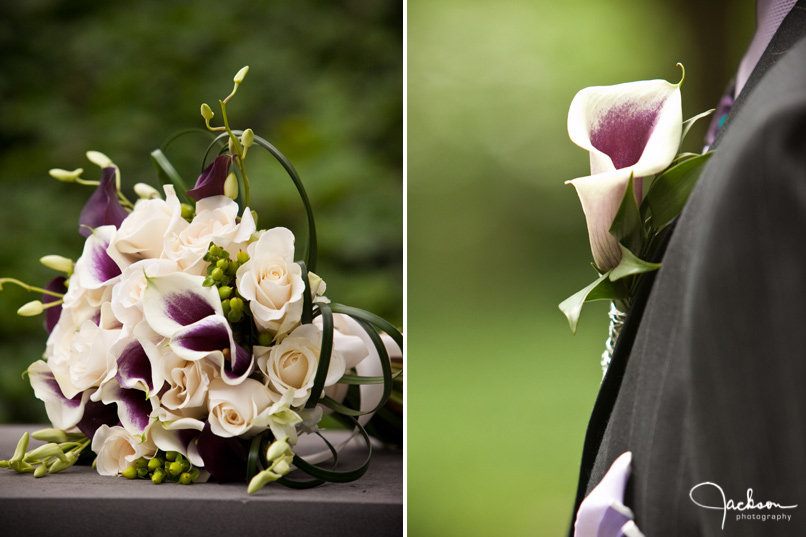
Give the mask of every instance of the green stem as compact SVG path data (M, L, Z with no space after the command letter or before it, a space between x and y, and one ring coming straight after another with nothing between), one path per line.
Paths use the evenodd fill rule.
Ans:
M0 290L2 290L2 284L9 283L17 285L25 289L30 292L36 292L49 295L56 297L63 298L64 294L55 292L41 288L29 285L19 280L12 278L0 278Z
M235 152L236 161L243 177L244 187L244 204L247 208L250 203L250 188L248 178L245 171L243 147L241 146L240 142L231 129L228 123L228 119L226 111L226 102L235 93L234 92L224 100L219 102L221 107L224 126L232 143L230 145L234 148Z

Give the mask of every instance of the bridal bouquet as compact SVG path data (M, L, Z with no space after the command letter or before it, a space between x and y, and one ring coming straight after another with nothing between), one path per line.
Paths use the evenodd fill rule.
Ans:
M103 169L98 182L83 179L83 170L51 170L51 175L62 181L97 185L79 217L79 232L87 238L77 261L58 256L44 256L43 264L63 273L41 289L10 277L1 280L43 295L18 309L19 315L45 314L48 338L44 357L26 370L36 397L43 401L53 427L33 434L48 443L28 452L28 433L23 436L13 457L0 465L39 477L69 468L88 447L97 455L94 464L100 474L186 483L213 477L216 481L248 481L250 494L272 481L296 488L357 479L366 471L371 455L370 439L363 425L393 397L400 403L403 337L393 325L368 312L329 301L325 282L316 272L316 234L311 206L295 169L275 147L251 131L230 129L226 108L248 71L247 66L235 76L233 92L220 103L223 126L212 127L213 111L204 103L200 109L208 130L217 134L207 150L220 153L204 168L193 189L188 188L160 149L150 155L162 184L162 192L142 183L133 188L140 198L132 204L121 190L121 171L103 154L89 151L88 158ZM296 185L307 214L308 244L299 261L292 232L285 228L260 229L256 212L250 209L250 184L246 169L247 153L262 147L279 161ZM318 430L324 411L352 428L363 440L369 455L360 467L347 471L320 467L294 453L299 434L320 434L328 458L337 459L338 450ZM309 475L302 480L285 477L294 469Z
M568 319L571 329L575 334L582 307L587 301L606 300L612 301L610 335L601 365L606 373L616 338L637 290L641 275L658 269L660 265L652 260L670 226L683 207L711 153L699 154L679 152L682 142L694 122L710 114L713 109L683 122L680 90L685 74L681 79L676 85L663 80L638 81L611 86L585 88L572 101L568 117L568 131L572 141L589 152L591 175L567 181L574 186L579 196L586 219L597 279L561 303L559 307Z

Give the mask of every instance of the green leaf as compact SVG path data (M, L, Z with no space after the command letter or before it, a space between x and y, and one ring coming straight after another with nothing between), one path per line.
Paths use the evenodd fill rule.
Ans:
M184 181L170 162L164 153L159 148L151 152L151 160L157 172L159 180L162 185L171 184L175 187L176 193L182 202L190 204L195 206L195 202L188 197L186 193L188 189Z
M260 447L263 436L262 434L255 437L254 438L251 443L247 463L247 475L246 480L249 481L255 476L258 471L258 462L260 458L259 451L260 453Z
M682 126L681 139L681 147L683 142L683 141L691 128L696 121L712 114L716 109L712 109L697 115L683 122Z
M307 408L314 408L318 402L323 389L330 363L333 345L333 337L334 329L332 313L328 305L323 303L318 305L320 313L322 317L322 341L317 369L311 389L309 398L305 406Z
M600 300L618 300L626 297L626 290L620 282L614 282L609 279L610 270L600 276L597 280L560 303L559 308L568 319L572 334L576 333L578 323L582 308L585 302Z
M651 211L651 224L654 229L659 230L669 224L680 212L684 206L699 177L704 165L714 152L710 152L686 160L674 166L663 173L657 176L645 198L644 203L648 204Z
M622 257L620 263L615 268L610 271L609 279L614 282L628 276L635 275L656 270L662 265L659 263L652 263L642 260L636 256L628 249L623 245L619 244L622 252Z
M609 231L621 243L627 244L631 248L638 250L643 243L645 236L643 224L634 189L634 179L631 173L623 198Z

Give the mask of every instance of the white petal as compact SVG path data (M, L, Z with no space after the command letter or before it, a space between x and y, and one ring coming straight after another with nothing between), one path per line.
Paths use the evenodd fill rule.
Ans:
M217 290L214 286L208 287L203 286L204 277L188 275L179 272L168 275L148 278L148 283L143 295L144 317L153 331L168 338L180 329L213 314L224 315Z

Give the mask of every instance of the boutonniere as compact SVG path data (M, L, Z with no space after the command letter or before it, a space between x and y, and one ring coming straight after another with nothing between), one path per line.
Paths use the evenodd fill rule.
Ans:
M651 262L661 240L669 225L681 211L698 179L703 166L713 153L697 154L680 152L682 141L695 121L710 114L713 109L683 122L680 87L686 75L682 65L683 73L680 83L672 84L664 80L637 81L610 86L588 87L577 93L571 104L568 117L568 130L571 140L590 153L591 175L567 181L577 190L586 219L594 266L598 276L594 281L562 302L559 307L568 319L571 330L575 334L583 304L596 300L608 300L612 302L610 336L602 361L603 371L607 370L613 345L632 302L642 275L658 269L660 264Z

